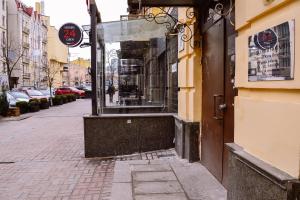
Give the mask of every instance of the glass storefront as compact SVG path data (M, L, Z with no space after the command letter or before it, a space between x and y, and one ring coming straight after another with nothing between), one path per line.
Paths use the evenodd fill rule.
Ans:
M98 49L99 61L102 57L102 63L99 62L97 67L98 97L98 106L105 108L154 107L161 108L159 112L170 112L177 111L174 105L177 107L177 95L172 94L177 90L177 69L174 70L177 60L177 36L167 36L168 28L172 21L166 17L162 17L158 23L154 21L149 21L145 19L137 19L102 23L98 25L97 29L98 43L102 44ZM100 108L100 114L104 110Z

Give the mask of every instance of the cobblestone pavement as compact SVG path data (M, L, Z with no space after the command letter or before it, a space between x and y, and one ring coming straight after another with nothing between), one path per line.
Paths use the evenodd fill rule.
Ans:
M78 101L36 113L32 116L26 119L18 121L0 121L0 200L33 199L108 199L110 195L114 164L112 160L106 160L85 159L83 149L83 123L82 116L90 111L90 100L78 100Z

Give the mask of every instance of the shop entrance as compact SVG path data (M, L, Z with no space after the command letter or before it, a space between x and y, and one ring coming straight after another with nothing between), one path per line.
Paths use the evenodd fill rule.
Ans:
M203 163L212 174L226 187L227 183L227 154L224 143L233 142L234 138L234 110L233 106L234 90L234 53L235 55L234 46L234 28L227 19L219 17L218 19L213 18L213 23L202 26L206 28L203 32L203 58L202 62L203 66L203 84L202 125L201 148L201 159Z

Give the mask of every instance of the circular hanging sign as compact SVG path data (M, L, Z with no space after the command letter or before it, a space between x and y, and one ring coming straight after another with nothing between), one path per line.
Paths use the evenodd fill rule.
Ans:
M59 30L59 38L62 43L70 47L75 47L79 45L82 42L83 38L83 33L80 27L77 25L73 23L65 23Z
M278 42L278 38L275 32L271 29L267 29L267 30L260 32L259 33L255 35L254 40L255 43L260 49L265 50L274 48Z

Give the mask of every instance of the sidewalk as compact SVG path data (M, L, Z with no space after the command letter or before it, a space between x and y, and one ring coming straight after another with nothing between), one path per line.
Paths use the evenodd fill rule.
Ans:
M0 116L0 123L2 122L15 121L19 121L27 119L33 116L33 113L26 113L28 114L23 114L17 117L4 117Z
M166 156L151 160L116 161L114 170L114 174L112 187L111 200L191 200L226 200L226 191L220 183L199 163L190 163L175 156Z

